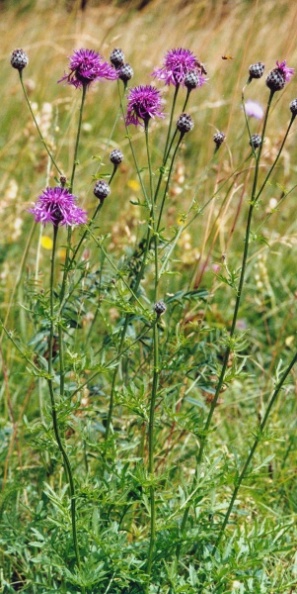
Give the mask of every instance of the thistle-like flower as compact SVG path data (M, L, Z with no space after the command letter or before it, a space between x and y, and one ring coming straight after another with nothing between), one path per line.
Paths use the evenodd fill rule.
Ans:
M58 82L67 81L68 84L72 85L76 88L80 88L84 86L88 87L94 81L102 79L113 80L118 78L118 73L111 65L103 61L102 57L95 51L86 49L78 49L80 50L75 50L69 61L69 66L70 72L62 77Z
M285 60L281 62L277 61L276 63L277 67L272 70L268 75L266 79L266 84L270 90L274 92L278 91L284 88L285 84L290 81L294 73L294 68L289 68L291 67L286 66L286 62Z
M20 71L22 71L28 64L29 60L27 55L22 49L18 48L13 51L11 55L11 63L12 67Z
M247 100L244 107L247 116L249 117L253 117L259 120L263 118L264 113L263 109L260 104L256 102L251 100Z
M76 205L76 197L69 192L66 188L56 187L47 187L38 198L34 207L28 210L35 216L35 221L44 224L51 223L56 227L63 225L68 225L70 226L84 224L87 220L87 213Z
M284 77L286 82L289 82L294 74L294 68L289 68L291 67L286 66L286 60L285 60L281 62L278 61L276 62L277 68Z
M128 101L126 121L126 125L135 124L133 125L143 124L147 125L150 119L156 117L163 118L162 106L163 102L159 91L151 85L144 86L138 86L131 89L128 95Z
M207 80L204 75L206 72L203 66L190 50L180 48L170 50L166 53L163 66L160 68L155 68L151 75L159 80L164 81L166 85L172 85L176 86L181 85L185 86L185 78L190 73L196 73L198 80L198 84L194 88L202 86Z

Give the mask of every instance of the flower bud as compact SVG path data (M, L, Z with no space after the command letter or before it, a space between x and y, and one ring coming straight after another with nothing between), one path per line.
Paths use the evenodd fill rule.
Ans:
M265 64L261 62L257 62L257 63L250 65L249 70L249 81L251 81L254 77L254 79L258 79L262 77L264 73L265 65Z
M250 146L254 149L258 148L261 146L262 142L262 137L258 134L253 134L251 137L250 142Z
M289 107L290 107L290 110L293 116L297 116L297 99L293 99L295 100L292 100Z
M125 83L127 82L133 77L134 73L134 72L132 68L129 64L125 64L119 69L119 73L118 77Z
M27 55L23 50L18 48L13 51L11 55L11 63L12 67L20 71L22 71L28 64L29 60Z
M285 85L286 81L285 77L280 70L281 69L275 68L268 75L266 79L266 84L271 91L275 92L283 89Z
M179 117L176 125L178 130L183 134L184 134L192 130L194 126L193 120L192 120L191 116L185 113L182 113Z
M113 66L117 69L120 69L124 64L124 54L122 50L118 48L116 48L111 52L110 57L110 61Z
M215 133L213 137L213 140L216 145L216 150L218 150L223 142L224 142L225 138L225 134L222 132L219 131Z
M157 301L154 306L154 310L158 317L164 313L165 313L166 309L167 309L165 303L162 301Z
M185 86L188 90L192 90L198 87L199 86L199 82L200 80L198 75L195 71L191 71L187 73L184 79L184 84Z
M119 149L115 149L112 151L111 152L109 157L111 162L112 163L116 166L120 164L123 160L123 154Z
M110 187L108 183L104 180L98 180L95 185L94 188L93 192L96 197L101 201L103 201L110 193Z

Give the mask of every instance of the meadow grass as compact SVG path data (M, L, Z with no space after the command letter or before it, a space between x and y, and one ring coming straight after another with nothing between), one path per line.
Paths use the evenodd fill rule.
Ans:
M134 4L89 6L83 15L75 4L71 12L47 2L8 4L2 10L1 193L1 399L0 592L96 594L292 593L297 591L296 522L297 496L296 469L296 297L295 252L297 240L295 209L296 161L294 121L279 158L279 150L291 118L289 104L296 96L296 75L273 99L261 152L252 154L241 99L250 63L264 61L267 74L279 59L296 68L296 9L292 2L267 2L173 2L168 10L157 0L138 12ZM67 70L68 58L79 47L95 49L107 59L114 47L121 47L135 74L129 86L155 84L165 99L165 118L150 121L146 143L143 128L124 125L124 85L106 80L88 88L83 111L73 191L90 220L99 203L92 191L97 178L109 181L113 170L108 154L117 147L125 154L111 182L111 194L102 202L92 226L70 229L37 225L28 211L46 186L57 186L60 179L38 135L23 94L18 72L10 67L10 53L22 46L30 60L23 74L24 85L48 149L67 181L71 179L82 92L57 82ZM166 51L178 47L189 48L206 66L208 83L192 92L187 107L195 128L182 138L173 166L163 158L173 91L150 77L153 68L161 66ZM267 105L269 94L263 78L245 87L245 97ZM152 200L160 171L166 198L161 220ZM215 154L213 134L220 129L227 137ZM263 121L249 119L250 133L261 133ZM177 95L176 117L181 111L186 95ZM167 307L159 316L160 301Z

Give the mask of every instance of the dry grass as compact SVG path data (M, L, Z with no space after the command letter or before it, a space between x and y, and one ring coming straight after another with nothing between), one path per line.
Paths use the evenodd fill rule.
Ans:
M195 127L187 148L192 157L186 180L192 179L195 188L195 175L205 167L213 151L212 134L218 127L227 133L227 141L218 168L203 189L203 197L198 192L197 199L203 201L221 175L230 172L238 162L244 127L240 103L242 85L246 80L248 65L262 59L270 69L277 59L286 59L290 67L297 64L296 26L297 22L297 6L288 1L277 5L273 0L218 2L170 2L170 11L163 1L155 0L142 11L135 10L132 3L127 3L124 8L108 5L90 7L83 13L75 9L69 13L60 5L53 10L50 2L37 2L34 10L22 10L22 1L17 8L3 11L1 22L2 98L1 122L2 138L0 145L1 193L10 195L11 184L16 184L16 193L23 197L11 214L13 225L15 214L20 215L47 181L47 163L36 139L15 71L10 68L9 56L12 49L22 46L30 56L30 63L25 75L33 101L37 101L40 109L46 101L52 105L56 126L54 133L55 152L66 170L72 158L79 97L71 88L55 84L67 67L67 58L76 47L91 47L99 51L107 58L114 47L121 47L135 71L135 84L150 82L151 69L160 64L167 49L180 46L190 48L207 67L210 82L191 98L190 110L195 120ZM103 84L99 91L90 92L85 118L92 132L83 139L84 177L78 189L82 199L91 194L91 178L95 171L93 155L105 156L103 139L108 138L113 119L118 109L112 85ZM205 253L216 245L216 259L228 249L231 229L237 217L245 190L245 186L236 188L234 198L221 208L214 203L208 214L208 220L203 219L204 239L200 244ZM277 117L271 120L267 141L267 161L274 154L280 141L280 136L288 121L288 102L297 95L296 76L276 101ZM281 162L287 183L295 170L294 135L292 131L287 146L290 150ZM267 96L265 87L255 84L248 89L248 97L265 101ZM174 216L178 216L179 207L178 198L173 202ZM126 143L123 129L121 136L122 147ZM130 204L125 200L125 217ZM230 55L233 59L223 60L223 55ZM129 164L124 183L129 179Z

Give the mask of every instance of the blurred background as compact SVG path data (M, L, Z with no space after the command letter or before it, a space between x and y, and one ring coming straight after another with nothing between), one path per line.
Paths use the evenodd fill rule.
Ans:
M20 46L29 56L29 65L24 71L24 81L34 110L44 135L66 176L70 174L80 101L80 91L57 81L67 72L68 60L74 49L84 47L96 50L107 60L114 47L120 47L134 70L132 85L153 83L162 90L169 113L173 92L151 77L152 70L162 64L166 51L178 47L189 48L206 67L208 83L191 94L188 110L196 124L181 152L176 166L175 181L170 191L171 202L165 216L169 225L176 224L194 195L198 203L204 204L214 193L218 182L243 163L248 154L248 138L241 102L241 91L247 80L249 64L263 60L267 72L275 66L276 60L286 60L289 66L297 67L297 6L291 1L275 2L271 0L221 0L206 1L172 0L169 4L159 0L144 0L101 2L94 0L62 0L53 2L46 0L1 0L1 58L0 161L1 217L5 224L1 232L0 258L4 264L2 279L9 277L17 264L16 256L22 248L31 220L27 210L45 185L53 182L54 172L50 170L47 155L38 138L22 94L18 72L10 67L10 52ZM125 154L125 161L117 177L108 209L101 223L104 230L113 233L118 243L122 232L124 243L135 240L134 228L139 217L137 207L131 208L130 200L139 197L139 191L119 106L119 98L115 83L103 82L90 88L85 108L75 191L83 205L93 211L95 202L92 192L94 178L106 174L110 169L108 158L111 148L119 146ZM208 212L207 233L205 217L198 217L196 227L203 235L204 251L209 244L215 263L230 249L231 235L236 237L236 225L246 187L237 183L233 197L223 206L218 200ZM292 198L283 205L282 216L269 211L271 200L280 201L285 184L293 185L296 172L296 151L294 126L276 170L279 185L267 187L265 209L256 215L261 223L263 215L272 215L267 223L268 234L274 233L276 217L278 224L277 241L287 235L290 247L295 241L296 229L288 226L288 221L295 209ZM296 75L282 92L276 94L267 131L263 153L264 166L273 163L290 118L289 103L297 94ZM167 120L153 124L153 165L159 167ZM268 96L264 76L260 81L255 81L246 89L246 98L258 101L264 109ZM217 164L208 169L213 153L213 134L220 129L226 134L226 141L220 150ZM141 163L145 143L141 130L129 127ZM201 255L201 237L198 246L192 246L183 257L192 265ZM261 122L252 119L251 133L260 132ZM180 97L180 110L184 100Z

